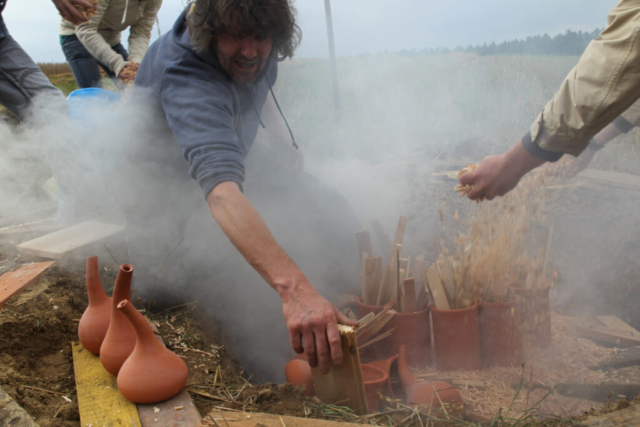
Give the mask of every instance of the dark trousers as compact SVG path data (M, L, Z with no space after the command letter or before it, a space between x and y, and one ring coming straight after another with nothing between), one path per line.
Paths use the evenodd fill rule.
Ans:
M98 87L102 87L101 76L98 68L101 67L110 78L117 84L117 77L113 71L93 57L74 34L65 38L61 43L63 51L79 88ZM120 42L110 48L119 54L126 60L128 59L128 52Z

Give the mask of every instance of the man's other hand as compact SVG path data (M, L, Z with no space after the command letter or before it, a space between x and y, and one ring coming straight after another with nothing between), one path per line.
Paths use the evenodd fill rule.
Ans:
M52 0L52 1L62 17L73 24L78 25L88 20L88 18L79 11L75 6L81 6L81 7L92 11L96 8L91 4L84 0Z
M342 364L343 358L340 334L338 330L338 324L353 326L358 325L357 321L349 319L319 294L305 279L304 282L282 293L283 313L290 336L291 346L298 353L305 353L311 367L319 366L324 374L329 372L331 359L337 365Z
M121 70L118 76L119 81L124 84L133 84L140 64L136 63L130 62Z
M459 180L461 185L472 185L473 187L467 195L471 200L480 200L484 199L491 200L496 197L505 195L515 187L523 176L531 170L546 162L530 154L519 142L505 153L500 155L490 156L481 161L475 170L466 173L460 176Z

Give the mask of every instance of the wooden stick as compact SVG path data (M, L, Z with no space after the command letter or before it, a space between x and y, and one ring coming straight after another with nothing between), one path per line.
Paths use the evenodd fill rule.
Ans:
M548 236L546 248L544 258L542 272L542 280L546 280L546 273L549 256L554 228L553 226L550 226Z
M374 257L374 254L369 234L367 231L362 231L360 232L356 232L356 239L360 257L360 262L362 263L364 258L369 257Z
M429 268L425 274L427 283L435 305L437 309L450 310L450 305L440 279L440 276L438 272L437 267L434 263Z
M366 304L373 305L377 304L377 297L379 293L380 285L380 280L382 273L382 257L377 257L373 258L365 258L363 262L362 281L362 302Z
M391 319L396 312L391 309L391 305L388 305L379 313L371 320L365 325L356 329L356 335L358 340L362 342L366 342L368 340L381 330Z
M29 386L25 385L18 385L19 387L23 387L25 388L43 392L53 394L63 396L67 396L63 393L57 392L44 389L36 387Z
M395 254L398 245L402 246L404 236L406 227L408 222L408 218L404 216L400 216L393 243L392 243L390 256L389 259L391 260ZM398 254L398 258L401 256ZM399 261L398 264L399 266Z
M415 282L414 278L404 279L403 286L404 284L404 295L403 308L404 312L416 312L416 303Z
M378 220L375 220L371 223L377 238L382 248L383 256L386 252L387 248L391 247L391 241L389 237L385 232Z
M396 328L393 328L379 335L363 344L359 345L358 349L361 350L366 347L379 341L391 335Z

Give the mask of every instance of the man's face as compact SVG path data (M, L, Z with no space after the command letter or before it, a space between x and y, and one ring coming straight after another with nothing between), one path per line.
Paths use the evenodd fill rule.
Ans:
M219 36L216 47L216 52L219 60L223 68L236 82L246 84L252 82L259 74L265 65L272 50L273 42L272 37L260 38L253 36L249 36L229 34Z

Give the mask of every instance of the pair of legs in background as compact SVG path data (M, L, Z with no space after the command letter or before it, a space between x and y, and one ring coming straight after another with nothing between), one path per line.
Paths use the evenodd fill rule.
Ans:
M63 51L79 88L102 87L100 68L102 68L107 75L116 85L118 84L117 77L113 71L92 56L77 37L76 35L71 35L67 36L61 36L61 43ZM121 55L125 61L128 59L128 52L121 43L119 43L111 47L113 51Z
M30 134L39 144L46 156L47 160L66 202L59 205L58 221L65 224L71 223L79 217L92 216L96 213L106 213L113 209L109 204L101 177L91 158L85 150L75 131L69 115L69 109L64 94L52 84L38 66L11 36L0 37L0 103L29 129Z

